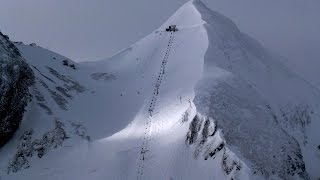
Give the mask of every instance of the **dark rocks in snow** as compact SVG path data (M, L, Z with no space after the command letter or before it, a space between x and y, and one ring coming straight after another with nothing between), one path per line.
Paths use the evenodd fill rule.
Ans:
M43 77L53 83L55 84L57 83L50 78L42 73L36 66L32 66L33 68L34 69Z
M292 136L304 139L304 143L305 145L308 141L306 134L305 135L306 128L311 122L313 112L311 108L307 105L305 104L301 104L293 105L289 104L284 107L280 108L280 114L278 118L278 119L281 118L281 121L279 121L280 124L284 130ZM299 135L298 131L299 132L301 133Z
M189 121L190 114L190 110L192 109L188 108L183 114L180 121L182 122L180 123L185 123Z
M304 175L306 174L305 170L305 165L302 159L303 158L301 152L299 151L295 151L291 154L287 155L287 160L285 165L286 167L286 173L293 176L296 174L300 175L300 177L308 177ZM285 178L284 176L283 178Z
M63 75L62 75L57 71L50 67L47 67L47 68L51 74L55 76L57 78L61 80L66 83L69 83L69 81L67 77Z
M33 146L34 150L38 152L38 157L40 157L41 158L49 149L54 148L61 146L64 140L68 139L68 138L64 129L64 124L61 122L57 120L55 120L55 129L52 130L48 132L43 135L42 139L38 140L36 140L33 142Z
M21 141L17 149L18 149L12 160L9 163L9 165L7 169L7 173L15 173L23 169L26 169L30 167L29 161L28 161L27 157L31 157L33 155L32 148L32 143L31 141L33 132L32 130L28 130L22 135L20 139Z
M39 107L41 107L44 111L45 109L45 112L49 115L53 115L53 112L52 111L46 104L42 103L37 103Z
M35 98L39 107L43 109L48 115L52 115L53 113L51 109L46 105L46 101L44 97L36 87L34 87L34 90L33 90Z
M64 66L68 66L69 65L68 60L66 60L66 59L62 61Z
M52 98L61 109L65 110L69 109L67 107L68 102L66 98L71 99L73 98L71 94L69 93L72 91L80 92L84 91L84 87L82 86L77 82L71 79L70 77L62 75L57 71L52 68L48 67L47 68L51 74L63 83L63 86L55 86L57 85L56 81L53 80L47 76L43 74L40 70L35 67L32 67L45 79L37 78L37 82L45 89L46 89L51 96ZM36 94L36 98L38 102L38 105L43 109L50 115L52 115L52 112L48 105L46 105L44 97L41 95L40 91L36 88L34 88L34 93ZM55 89L52 89L46 82L50 81L55 87Z
M65 110L69 109L67 107L68 102L63 96L56 92L51 90L52 89L48 89L51 95L51 96L59 107L64 110Z
M207 140L209 136L214 136L217 131L216 122L215 123L211 122L209 118L208 117L205 121L204 126L202 132L202 142L204 142L206 141L206 138Z
M58 91L66 97L70 99L72 99L72 97L69 93L68 95L68 90L62 87L58 86L59 87L56 87L57 92Z
M64 59L62 62L63 65L69 67L73 69L76 69L75 64L69 63L71 62L67 59Z
M63 123L57 120L55 122L55 127L53 130L49 131L43 135L41 139L35 139L33 142L32 139L33 130L29 130L24 133L21 137L21 141L19 145L18 144L17 152L9 163L7 170L7 174L14 173L15 173L23 169L26 169L30 167L30 165L28 159L29 158L36 154L38 158L42 158L50 149L57 148L62 145L63 141L64 141L68 138L64 129L62 128L64 127Z
M210 158L214 159L221 160L221 167L227 176L230 176L231 179L234 179L237 174L237 172L241 170L241 161L237 157L233 155L229 155L230 152L227 149L224 141L217 132L217 126L215 122L210 118L200 116L202 115L197 114L193 119L189 126L189 130L186 140L188 145L194 146L194 155L197 159L201 153L205 161ZM220 158L215 158L219 155Z
M287 105L287 107L283 108L280 109L282 117L284 120L283 124L284 123L288 124L286 125L288 126L292 126L294 127L299 126L300 128L304 128L311 123L311 118L312 112L311 108L307 105L303 104L298 104L300 105Z
M79 93L83 92L84 90L85 92L85 87L84 87L81 85L76 81L66 76L61 74L57 71L54 69L50 67L47 67L47 68L51 74L55 76L58 79L64 82L65 84L64 83L65 88L69 91L75 91Z
M235 170L236 171L240 171L241 169L241 163L238 161L230 160L232 159L228 157L230 156L225 152L227 151L224 151L222 161L222 166L224 171L227 175L231 174L231 172Z
M195 145L195 149L194 156L197 158L201 152L206 151L202 154L204 155L204 159L207 160L209 156L214 157L217 152L221 151L224 147L224 143L219 141L221 145L216 145L217 141L213 140L212 139L215 134L216 134L217 130L216 126L212 119L203 117L201 117L198 113L193 119L190 124L189 128L189 132L187 133L186 142L190 145L194 144Z
M75 65L73 64L72 64L68 66L71 67L69 68L76 69Z
M19 51L15 46L10 40L8 36L3 34L0 31L0 41L1 51L0 51L3 59L4 56L2 54L7 54L7 61L10 58L19 58L17 57L21 58L21 55Z
M50 88L49 87L43 80L38 79L38 81L42 86L43 87L46 89Z
M28 65L21 56L19 51L12 42L10 42L8 37L4 35L0 32L0 147L2 147L12 136L18 128L22 119L26 106L31 97L28 88L30 86L34 83L34 76L32 71Z
M116 78L116 76L111 73L104 73L98 72L100 73L95 73L91 74L91 78L95 80L105 80L103 81L111 80L115 80Z
M44 96L41 94L37 88L34 88L34 95L35 97L38 102L44 102L45 100Z
M224 143L220 143L217 147L213 149L214 150L209 152L209 156L214 158L216 154L217 153L221 151L225 146L225 144ZM207 159L207 158L208 157L204 158Z
M51 90L47 84L43 81L39 79L38 80L38 81L42 87L44 87L51 95L51 96L56 103L61 109L66 110L67 110L67 106L68 102L64 97L55 91ZM49 107L45 105L45 101L46 101L42 94L40 92L37 88L34 88L34 91L37 102L38 100L38 105L40 105L40 107L46 110L48 114L52 115L52 112ZM59 91L65 92L64 91L61 87L56 89L58 90ZM63 93L62 93L63 95L65 94ZM68 96L69 98L69 95Z
M87 132L87 130L82 124L78 123L71 123L71 125L74 129L74 133L85 140L90 141L91 138L90 137Z
M196 115L191 122L189 128L189 132L187 134L186 141L189 145L194 144L198 136L198 132L200 131L202 120L198 115Z
M215 123L209 118L204 118L197 114L193 119L189 127L189 131L187 134L186 142L190 144L189 145L193 144L198 140L200 144L204 144L210 136L214 136L217 131L217 129Z
M15 41L14 44L23 45L23 42L19 41Z

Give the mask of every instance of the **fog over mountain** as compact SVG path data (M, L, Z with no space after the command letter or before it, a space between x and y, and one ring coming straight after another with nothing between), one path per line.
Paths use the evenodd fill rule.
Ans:
M43 46L67 56L77 61L89 61L101 59L112 55L148 34L162 23L187 0L139 0L135 1L121 0L93 0L89 1L83 0L54 1L30 0L26 1L12 0L2 0L0 8L0 26L3 32L10 35L11 39L28 43L35 42ZM320 1L314 0L265 0L261 1L249 0L203 0L208 7L219 12L232 19L241 29L261 42L270 49L287 58L290 66L295 69L305 78L320 86L320 81L312 76L319 72L315 67L320 66L320 51L317 50L320 45L320 21L316 21L320 16Z

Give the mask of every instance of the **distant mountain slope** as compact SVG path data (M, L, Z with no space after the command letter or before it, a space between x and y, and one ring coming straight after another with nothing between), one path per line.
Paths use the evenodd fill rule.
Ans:
M292 71L280 63L282 61L267 51L257 42L246 35L242 34L231 21L208 9L199 0L196 4L206 24L205 25L210 43L204 60L204 77L197 87L196 103L197 109L202 114L214 118L218 125L222 130L227 142L239 151L243 157L251 162L253 166L253 172L269 177L274 174L285 179L290 175L298 175L303 178L308 178L308 172L312 174L312 178L316 178L318 173L315 167L319 164L318 151L315 145L320 140L317 131L319 127L319 101L320 95L318 90L292 72Z
M231 21L223 16L206 8L200 1L190 1L183 6L165 23L151 34L107 60L77 64L67 58L37 46L15 43L34 73L36 83L31 87L32 101L28 106L21 125L15 136L0 151L0 177L8 179L173 179L314 179L318 177L319 151L316 146L319 141L319 101L320 93L282 64L278 58L270 53L257 42L239 31ZM177 25L178 31L174 32L165 31L168 25Z

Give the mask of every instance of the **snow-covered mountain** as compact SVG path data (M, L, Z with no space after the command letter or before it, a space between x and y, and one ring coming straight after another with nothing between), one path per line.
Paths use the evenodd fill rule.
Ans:
M18 50L9 39L8 36L4 35L0 32L0 96L0 147L2 147L12 136L18 128L21 122L24 113L24 109L27 104L30 97L29 93L28 88L33 82L33 74L31 70L26 63L25 63Z
M28 89L33 98L26 108L20 127L8 143L0 149L0 179L239 179L319 179L320 151L317 147L320 143L319 130L320 125L319 108L320 92L281 63L281 59L264 48L257 42L243 33L227 18L206 8L200 1L190 1L183 6L164 24L148 36L109 59L99 61L78 64L67 58L32 44L15 43L23 58L33 72L33 84ZM178 31L165 32L168 25L177 25ZM0 52L6 54L7 50Z

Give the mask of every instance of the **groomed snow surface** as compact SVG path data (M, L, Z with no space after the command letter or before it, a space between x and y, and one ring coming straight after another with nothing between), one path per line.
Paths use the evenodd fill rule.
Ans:
M134 179L184 179L219 179L304 178L313 178L320 177L317 166L320 162L318 153L312 144L320 141L317 130L320 126L318 110L319 92L310 85L297 77L266 52L258 43L241 33L231 21L222 16L207 9L200 1L190 1L183 6L165 23L158 29L137 43L106 60L77 64L66 58L55 53L39 47L16 44L29 65L33 68L36 78L36 84L31 90L34 96L33 101L29 104L21 126L14 137L4 148L0 149L0 179ZM293 148L298 148L295 152L302 153L306 166L306 172L294 172L292 176L282 176L282 169L272 174L272 163L279 162L279 148ZM311 108L310 123L302 127L274 121L282 121L281 118L274 120L282 111L291 111L286 106L307 105ZM19 152L22 157L16 163L25 162L17 172L8 171L8 167L17 151L17 146L24 150ZM21 142L29 142L28 136L33 141L32 146L42 144L45 154L39 158L39 147L27 147L33 150L33 155L26 153L26 148ZM166 32L165 28L173 24L177 25L179 32ZM266 160L260 163L255 161L275 156L277 160ZM268 172L255 170L265 166ZM279 146L290 141L293 145ZM45 142L51 138L55 145ZM31 137L26 131L33 129ZM273 144L268 150L261 149ZM292 90L301 85L297 90ZM251 138L255 135L259 138Z

